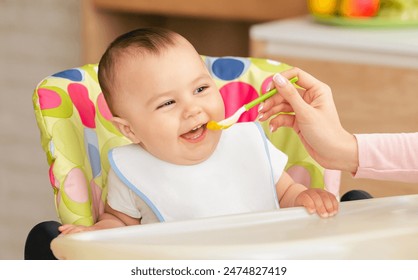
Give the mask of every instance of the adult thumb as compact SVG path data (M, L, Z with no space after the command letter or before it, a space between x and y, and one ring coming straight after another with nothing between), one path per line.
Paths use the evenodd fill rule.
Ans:
M282 75L280 73L276 73L273 77L273 81L279 93L292 107L295 112L305 109L307 104L305 102L298 92L294 85L287 79Z

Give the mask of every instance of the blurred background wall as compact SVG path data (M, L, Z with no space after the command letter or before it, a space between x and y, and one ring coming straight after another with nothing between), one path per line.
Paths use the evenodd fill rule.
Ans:
M48 174L48 168L45 155L40 146L40 135L35 121L32 104L32 96L33 90L37 84L43 77L66 68L78 66L81 60L80 27L80 0L0 0L0 156L0 259L23 259L23 247L26 236L32 227L38 222L50 219L57 220L53 202L53 193L49 183Z
M45 77L58 71L88 63L96 63L110 41L120 34L139 26L154 25L173 29L188 38L201 54L217 56L226 55L249 56L249 28L254 23L299 15L307 13L306 0L265 0L261 2L254 0L218 0L214 1L192 0L125 1L91 0L0 0L0 124L0 259L23 259L24 245L27 234L34 225L45 220L57 220L53 200L53 192L49 183L46 157L40 145L40 136L34 116L32 102L32 93L38 82Z

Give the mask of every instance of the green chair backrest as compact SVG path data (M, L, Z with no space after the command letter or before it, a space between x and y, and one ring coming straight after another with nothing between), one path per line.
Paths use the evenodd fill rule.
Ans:
M49 166L49 175L54 194L57 213L62 223L92 225L103 211L107 193L106 183L109 166L107 155L110 148L131 143L110 122L111 115L100 88L97 77L97 64L89 64L81 67L66 70L47 77L40 82L34 91L33 102L37 123L40 130L42 147L46 154ZM290 68L289 65L265 59L234 57L217 57L201 56L220 89L225 104L226 118L247 102L264 93L274 74ZM329 180L333 185L325 183L326 171L311 158L292 129L282 128L272 134L268 128L268 122L263 122L262 126L271 142L288 155L289 159L286 169L294 178L311 187L332 189L338 197L339 180ZM258 113L256 107L242 115L239 121L255 121Z

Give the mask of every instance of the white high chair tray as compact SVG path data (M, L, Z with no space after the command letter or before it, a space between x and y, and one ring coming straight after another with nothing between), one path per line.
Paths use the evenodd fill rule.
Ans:
M340 204L340 211L334 218L322 219L315 215L308 215L304 208L291 208L268 212L236 215L177 222L170 222L80 233L57 237L51 244L52 252L60 259L295 259L418 259L418 195L407 195L346 202Z

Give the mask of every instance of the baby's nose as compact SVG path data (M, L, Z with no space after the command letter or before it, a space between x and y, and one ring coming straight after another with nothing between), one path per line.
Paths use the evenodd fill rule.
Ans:
M186 118L194 117L202 113L203 110L201 106L197 104L191 104L185 108L184 113L184 118L188 119Z

